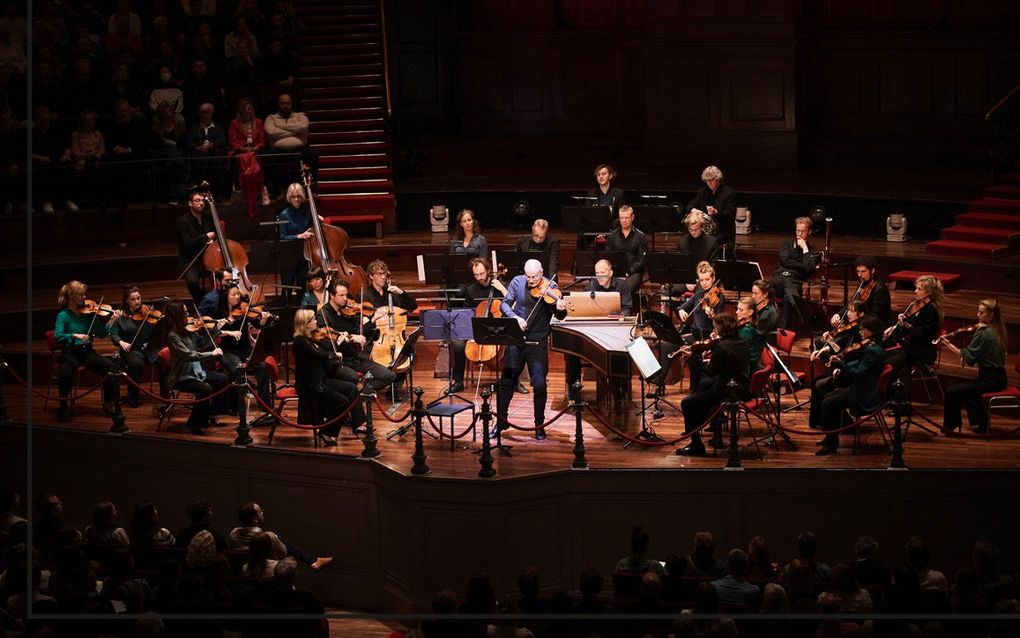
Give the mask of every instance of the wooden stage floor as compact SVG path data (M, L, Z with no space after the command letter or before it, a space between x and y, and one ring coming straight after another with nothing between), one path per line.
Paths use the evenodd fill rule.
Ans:
M905 458L909 468L950 469L1015 469L1020 467L1020 434L989 440L929 434L917 427L911 427L905 443ZM674 455L675 446L624 446L625 441L611 434L586 411L582 421L588 464L592 470L650 470L719 469L726 465L726 453L696 459ZM852 453L852 436L844 436L838 455L819 458L814 455L819 434L794 436L796 451L781 443L777 449L762 447L763 459L746 458L743 462L746 469L886 469L890 454L876 428L867 424L860 453ZM573 459L575 419L569 412L548 429L548 439L539 442L528 432L510 430L504 437L504 443L513 446L511 458L494 452L497 480L567 470ZM478 439L472 443L470 435L457 441L452 452L448 441L426 437L424 445L432 477L472 479L477 476L481 430ZM343 461L355 460L364 447L346 428L336 448L315 448L309 433L282 425L278 427L271 447L301 454L329 455ZM33 399L32 422L33 427L84 429L105 437L112 421L102 413L95 393L79 401L75 418L70 423L56 423L52 402L48 412L42 412L42 399ZM140 408L124 408L130 432L123 435L159 445L160 438L197 439L184 428L184 412L178 409L169 426L157 433L152 401L146 399ZM377 408L373 413L380 455L372 459L400 474L410 475L414 445L413 433L388 440L384 436L398 426L384 419ZM546 418L551 418L567 406L561 356L553 353ZM414 382L425 389L424 399L437 397L446 380L433 378L432 356L419 356L415 369ZM648 422L656 433L669 441L683 433L682 416L665 406L665 418ZM15 422L25 422L27 395L23 386L5 385L9 414ZM218 417L227 426L209 429L201 440L209 445L228 446L234 441L236 418ZM532 421L532 396L516 394L511 406L509 421L530 426ZM1020 427L1020 417L998 412L993 421L993 434ZM807 429L807 407L783 414L783 426ZM634 407L622 429L635 433L640 425L633 413L640 405L640 386L636 379L633 384ZM915 406L919 413L940 423L942 407L921 402ZM255 446L267 446L268 425L252 429ZM674 385L666 398L678 404L684 395ZM585 400L594 403L594 382L586 382ZM459 433L470 420L466 412L455 424ZM783 395L782 405L793 405L792 396ZM410 404L398 406L396 416L404 414ZM753 421L756 432L763 433L764 425ZM285 411L289 418L297 418L292 406ZM798 397L806 398L807 390L800 390ZM464 394L470 400L473 388Z

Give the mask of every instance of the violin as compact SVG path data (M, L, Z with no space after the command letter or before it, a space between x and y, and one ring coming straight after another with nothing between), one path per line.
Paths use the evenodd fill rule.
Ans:
M264 310L263 305L250 306L249 302L242 302L230 310L230 316L232 320L240 319L246 317L250 320L256 320L260 319Z
M860 300L858 301L866 302L877 285L877 280L873 278L866 283L860 285L853 299Z
M825 364L826 367L831 367L832 365L846 362L850 356L858 353L870 345L874 340L870 338L862 340L847 347L840 353L831 357Z
M79 308L79 314L94 314L99 317L111 317L115 311L111 305L102 303L102 299L98 302L87 298Z
M940 336L932 341L932 345L937 345L942 339L948 341L957 336L963 334L968 334L987 328L987 325L982 323L975 323L952 331Z
M859 319L857 319L852 321L843 323L833 330L828 333L827 341L834 339L848 332L857 327L859 323Z
M354 317L360 314L360 315L371 318L375 313L375 308L371 303L362 301L363 302L348 302L347 305L340 309L340 314L346 317Z
M139 309L130 315L130 318L134 321L138 323L144 322L153 325L157 324L162 318L164 314L160 311L155 309L151 306L142 304Z
M318 328L311 333L311 338L316 341L326 340L327 339L334 342L341 337L347 338L348 333L344 332L340 332L328 326L324 326Z
M706 312L718 305L724 294L722 283L717 281L705 294L700 301L701 309Z
M185 328L188 332L194 333L204 330L211 330L216 328L216 320L211 317L204 315L200 317L187 316L187 322Z
M529 289L530 295L536 299L540 299L546 303L551 304L555 304L560 300L564 298L561 290L557 288L552 288L552 279L543 279L542 283L535 287ZM571 309L574 307L568 301L566 306Z
M884 337L888 339L892 336L908 322L908 320L918 315L924 307L931 302L931 297L925 297L924 299L911 301L900 316L900 317L894 325L885 330Z
M687 348L692 355L705 352L712 349L721 339L719 336L711 336L711 337L695 341L668 354L667 356L670 360L679 354L684 354L684 349Z

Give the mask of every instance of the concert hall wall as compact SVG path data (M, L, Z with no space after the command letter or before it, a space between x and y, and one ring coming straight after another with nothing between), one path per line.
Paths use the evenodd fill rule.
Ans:
M533 134L562 139L563 145L641 143L648 162L674 160L703 165L705 157L720 165L790 167L806 161L886 164L895 161L978 163L986 156L988 132L982 115L1020 80L1020 63L1015 44L1020 8L1006 0L979 3L957 0L839 2L835 0L745 0L741 1L657 0L618 3L605 0L476 0L462 3L397 2L391 59L397 102L398 144L413 145L414 133L426 130L481 136Z

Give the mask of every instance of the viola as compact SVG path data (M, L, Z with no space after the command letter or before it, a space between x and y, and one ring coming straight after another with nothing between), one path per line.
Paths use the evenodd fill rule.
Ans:
M887 340L893 337L900 329L904 328L908 320L918 315L924 307L931 303L931 297L925 297L924 299L911 301L895 324L886 329L883 335Z
M859 319L857 319L852 321L843 323L828 334L827 340L831 340L848 332L857 327L859 323Z
M868 282L861 285L856 293L854 299L865 302L869 299L877 284L877 280L873 278L868 281Z
M718 305L723 298L724 291L723 288L722 283L717 281L705 294L700 301L701 309L706 312Z
M131 314L130 317L135 322L140 323L144 322L153 325L157 324L162 318L164 313L149 306L144 304L139 307L139 309Z
M242 302L230 310L230 316L232 320L236 320L246 317L250 320L256 320L260 319L264 309L262 305L250 306L249 302Z
M350 264L345 257L345 250L350 246L350 237L344 229L329 225L325 225L320 222L313 191L311 173L307 165L302 162L301 167L304 187L311 211L312 236L305 240L304 255L310 268L319 267L327 274L327 286L334 277L346 284L350 295L357 295L368 283L368 276L360 266Z
M79 308L79 314L94 314L100 317L106 318L112 316L114 310L111 305L102 303L102 299L98 302L87 298Z
M340 332L328 326L324 326L318 328L311 333L311 338L316 341L319 341L328 339L335 342L339 337L346 337L349 335L344 332Z

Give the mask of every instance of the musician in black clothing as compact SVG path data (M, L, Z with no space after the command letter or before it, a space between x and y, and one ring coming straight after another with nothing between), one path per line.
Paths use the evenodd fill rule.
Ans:
M329 363L337 361L337 352L324 342L331 337L316 341L311 338L318 326L314 309L300 309L295 312L293 348L295 360L295 387L300 398L298 421L304 424L317 424L334 419L353 403L357 406L352 410L350 423L355 432L365 419L357 384L328 376ZM316 435L325 445L336 445L336 437L340 434L340 421L316 431Z
M475 309L480 303L493 300L500 302L506 293L506 287L493 277L489 261L481 258L473 258L470 263L475 282L462 287L461 294L464 299L464 307ZM467 340L455 338L452 342L454 363L451 384L445 392L447 394L462 391L466 364L466 351Z
M179 264L182 269L195 260L184 274L184 278L190 295L196 302L202 299L203 293L201 285L201 278L203 267L201 259L195 259L208 243L216 238L212 216L206 208L205 195L199 191L195 191L190 194L188 202L188 211L177 220L177 234L179 245Z
M723 172L715 166L708 166L703 171L701 177L705 184L688 204L685 212L689 214L695 211L707 214L715 222L716 230L716 236L720 245L724 259L734 259L735 237L736 194L734 189L723 183Z
M155 364L158 359L158 349L150 346L153 340L155 324L161 317L161 313L155 313L151 308L147 316L144 310L140 290L136 285L127 285L124 290L121 307L123 313L113 324L110 329L111 341L117 348L123 360L128 376L137 383L141 382L142 373L146 364ZM130 407L137 407L139 403L139 389L132 384L128 384L128 396L124 403ZM142 314L141 321L135 321L131 315ZM166 394L162 391L164 379L160 378L161 395Z
M886 284L876 278L875 273L877 266L877 260L872 256L862 255L855 260L856 273L860 280L858 287L853 296L853 300L862 300L865 305L865 314L877 317L887 327L891 322L892 315L890 294ZM830 323L834 327L840 323L841 313L837 313L832 316Z
M410 295L389 281L390 272L387 264L381 260L374 260L367 265L367 272L370 284L363 289L364 295L364 301L370 303L376 310L388 306L391 292L394 306L404 309L409 313L417 309L417 303Z
M810 360L814 361L820 359L826 362L830 356L836 355L847 347L859 341L859 324L865 313L865 303L859 300L851 300L847 307L844 320L831 330L823 333L815 345L816 349L810 353Z
M542 288L559 289L555 282L544 277L541 263L533 259L525 262L523 275L516 276L511 282L501 304L503 316L515 318L524 333L525 343L521 346L513 345L507 346L505 362L498 390L497 412L500 429L505 429L509 406L524 366L528 367L532 389L535 426L544 423L545 407L547 394L546 377L548 369L548 356L547 341L550 330L550 320L554 316L562 320L566 315L566 302L561 298L552 303L544 299L540 293ZM537 439L545 439L544 429L539 428L535 435Z
M745 401L749 396L749 349L746 341L739 335L737 319L731 313L724 312L715 316L713 320L714 331L720 340L713 346L711 357L705 371L707 376L701 380L697 388L681 402L685 425L685 432L692 432L708 419L714 409L726 401L729 395L727 384L733 379L737 384L737 398ZM675 454L687 456L704 456L705 448L699 435L692 435L690 444L677 450ZM716 432L712 443L722 446L721 433ZM684 346L684 354L691 355L690 346Z
M536 219L533 223L530 236L522 236L518 239L516 248L517 252L530 251L540 251L545 255L540 261L546 266L551 278L556 279L558 272L558 263L560 248L560 240L549 236L548 231L549 223L544 219Z
M934 341L938 335L938 331L942 318L943 286L933 275L923 275L915 281L914 299L898 317L897 323L887 328L883 334L884 341L887 348L885 362L892 365L897 374L904 368L908 366L929 367L935 363L938 353Z
M605 164L601 164L595 167L594 174L598 185L588 190L587 195L590 198L595 198L591 204L600 206L607 205L615 212L625 203L625 197L624 192L621 188L612 186L612 181L617 175L611 165Z
M373 361L369 353L364 352L366 346L377 338L378 332L376 325L360 312L344 313L349 304L347 284L335 279L329 286L329 301L318 310L316 315L322 325L344 334L337 347L341 358L329 366L329 376L352 383L357 383L358 372L372 374L373 379L371 385L378 393L396 381L397 375L386 367Z
M821 253L812 251L808 243L812 225L810 217L798 217L795 221L795 238L782 241L779 251L779 260L772 279L773 294L777 300L782 299L782 308L779 327L789 329L793 326L794 314L800 315L797 305L802 297L802 283L814 272L820 261Z
M699 211L692 211L683 219L687 227L687 232L679 238L676 248L677 252L689 254L692 268L696 267L699 263L705 261L713 264L719 257L720 251L718 238L705 232L705 227L709 225L710 219L707 214ZM694 290L694 285L688 283L688 290Z
M633 294L640 290L645 264L645 253L647 249L646 235L633 224L635 215L632 207L628 205L622 205L618 211L619 227L613 230L606 238L606 250L612 252L621 251L626 254L628 262L626 284Z
M632 297L631 292L627 287L625 279L614 277L611 263L607 260L603 259L596 262L595 267L595 277L588 280L585 292L619 292L621 301L621 312L626 316L631 316L633 311ZM565 355L566 379L568 391L572 384L580 379L580 371L581 367L580 358L574 355Z
M198 304L199 313L217 319L225 318L229 313L227 294L229 287L238 288L230 269L223 268L215 271L214 289L203 295Z

